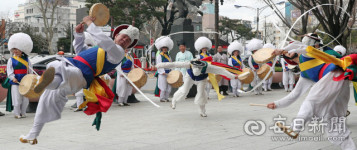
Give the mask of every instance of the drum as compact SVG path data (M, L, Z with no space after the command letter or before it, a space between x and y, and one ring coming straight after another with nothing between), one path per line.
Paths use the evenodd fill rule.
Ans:
M37 83L38 79L36 78L39 76L32 74L27 74L27 75L23 77L19 85L19 93L24 96L30 99L39 98L43 92L43 91L40 93L36 93L34 92L34 88Z
M271 67L269 65L265 64L264 64L257 70L257 74L260 79L264 79L264 78L269 72ZM273 74L273 72L271 72L267 78L268 80Z
M178 88L183 85L183 76L181 72L177 70L174 70L170 72L167 76L167 80L168 84L170 84L172 88Z
M140 68L135 68L131 70L128 74L128 78L139 88L143 87L146 84L147 80L147 76L145 72Z
M264 64L274 59L275 55L271 54L274 52L274 49L270 48L263 48L261 49L260 49L253 54L252 56L255 62L259 64Z
M89 16L94 17L95 17L94 24L97 26L103 26L107 24L109 20L110 15L109 10L106 6L100 3L95 3L97 4L92 5L91 9L89 11Z
M254 74L252 70L248 68L244 68L242 69L243 73L238 76L238 78L241 82L243 84L250 84L254 79Z
M217 74L215 74L215 77L218 84L222 79L223 77ZM212 84L210 80L208 79L210 78L207 78L210 83Z

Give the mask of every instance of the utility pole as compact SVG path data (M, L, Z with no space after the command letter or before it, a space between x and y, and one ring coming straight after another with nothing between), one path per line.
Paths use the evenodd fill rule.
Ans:
M218 45L219 45L218 40L219 42L218 32L219 16L219 3L218 1L220 0L215 0L215 33L216 31L215 38L215 48L214 53L218 52L217 51Z
M71 24L71 37L70 35L71 39L70 52L71 55L73 55L73 42L72 44L73 40L73 24Z

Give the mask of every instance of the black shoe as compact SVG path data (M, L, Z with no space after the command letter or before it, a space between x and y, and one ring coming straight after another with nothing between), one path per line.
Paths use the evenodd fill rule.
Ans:
M77 108L77 103L75 103L70 107L74 108Z
M136 99L135 95L133 94L131 94L128 98L127 103L139 103L140 101Z
M223 95L228 96L226 95L230 95L225 91L223 91Z
M127 103L123 103L125 107L126 106L131 106Z
M5 114L1 112L0 111L0 116L4 116Z
M77 109L73 112L76 112L83 111L83 109Z

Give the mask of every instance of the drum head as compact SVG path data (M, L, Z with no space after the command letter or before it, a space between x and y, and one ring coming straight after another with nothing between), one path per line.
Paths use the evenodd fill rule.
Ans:
M144 71L138 68L135 68L131 70L128 74L128 78L133 82L139 81L145 73Z
M107 24L109 20L110 15L109 13L109 9L104 5L100 3L97 3L93 5L92 6L89 12L89 16L94 17L95 17L95 19L94 24L98 26L103 26Z
M259 64L263 64L268 62L272 60L272 59L276 56L271 54L274 52L274 49L270 48L263 48L261 49L260 49L253 54L252 56L255 62Z
M173 70L172 72L171 70L167 77L167 81L169 84L173 84L177 82L181 79L182 81L182 74L181 72L177 70Z
M30 92L31 89L33 88L37 81L37 76L33 74L29 74L25 76L21 79L21 81L19 85L19 93L22 95L24 95Z

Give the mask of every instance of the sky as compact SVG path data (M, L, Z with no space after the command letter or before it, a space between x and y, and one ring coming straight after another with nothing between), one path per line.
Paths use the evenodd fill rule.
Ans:
M256 16L256 11L252 9L241 7L243 8L235 8L234 5L248 6L256 8L258 7L262 7L266 5L263 1L264 0L224 0L224 5L220 5L220 14L221 16L225 16L232 19L241 19L253 21ZM0 18L4 18L13 17L14 10L16 10L18 5L23 3L27 0L0 0ZM273 11L269 8L267 8L261 13L260 18L260 23L264 22L264 16L268 15L272 16L266 20L272 21L270 20L278 20L278 18L276 17L272 17L275 15L269 15L274 13L273 12ZM274 2L278 2L282 0L274 0ZM279 8L283 8L283 4L282 6L279 6Z
M12 17L14 13L14 12L17 8L18 4L21 4L25 2L27 0L0 0L0 18L5 18Z

